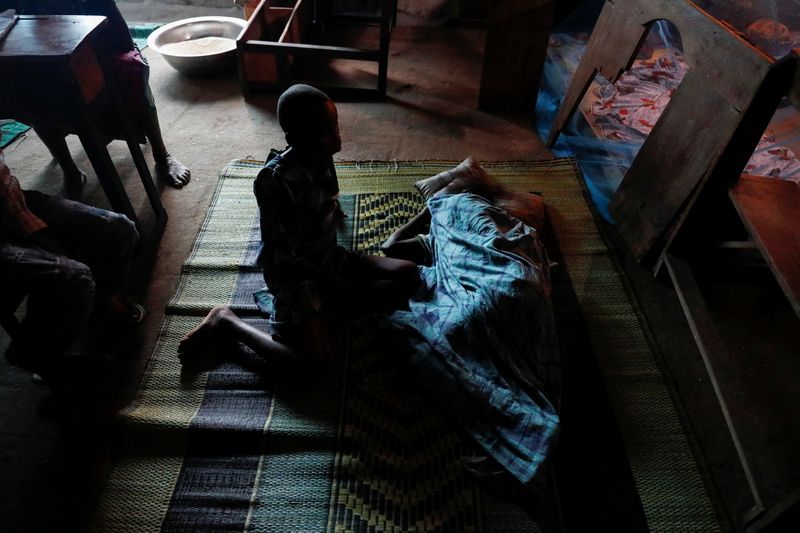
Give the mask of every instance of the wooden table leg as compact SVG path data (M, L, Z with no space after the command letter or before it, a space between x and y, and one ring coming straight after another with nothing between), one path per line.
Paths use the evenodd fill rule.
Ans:
M84 149L111 205L113 210L125 215L136 224L137 230L141 232L141 225L124 188L122 182L108 151L104 140L97 130L93 125L89 125L78 135Z

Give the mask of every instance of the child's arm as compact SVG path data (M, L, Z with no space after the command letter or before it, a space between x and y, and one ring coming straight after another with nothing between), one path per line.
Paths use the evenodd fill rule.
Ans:
M381 251L388 257L408 259L418 264L428 263L429 257L428 251L417 238L417 235L423 234L427 234L431 218L430 212L427 207L393 233L381 246Z

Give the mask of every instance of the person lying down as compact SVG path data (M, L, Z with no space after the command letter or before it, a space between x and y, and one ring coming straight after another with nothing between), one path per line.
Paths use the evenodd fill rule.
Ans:
M410 301L408 310L395 310L389 322L409 342L410 360L421 382L495 460L524 485L539 487L542 480L540 473L557 437L559 422L560 367L551 301L548 258L539 236L544 220L544 204L538 195L508 191L490 177L470 158L448 175L431 178L442 189L429 197L426 208L387 240L382 247L387 256L413 260L420 265L421 286ZM423 193L432 191L417 183Z

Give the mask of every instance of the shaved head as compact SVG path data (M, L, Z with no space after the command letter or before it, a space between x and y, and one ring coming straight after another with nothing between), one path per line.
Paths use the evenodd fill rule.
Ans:
M277 106L278 120L289 144L308 144L317 142L329 133L331 120L329 107L332 103L331 99L323 92L311 86L302 84L296 84L284 91L279 98Z

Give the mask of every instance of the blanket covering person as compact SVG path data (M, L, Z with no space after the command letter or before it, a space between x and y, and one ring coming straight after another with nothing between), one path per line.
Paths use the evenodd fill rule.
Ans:
M542 481L537 476L555 442L559 425L557 410L559 403L560 369L550 294L548 259L536 231L476 194L468 193L434 196L427 203L431 218L429 237L434 257L432 267L419 267L423 284L409 302L409 310L396 311L391 318L410 340L413 365L420 380L493 458L524 484L530 485Z

